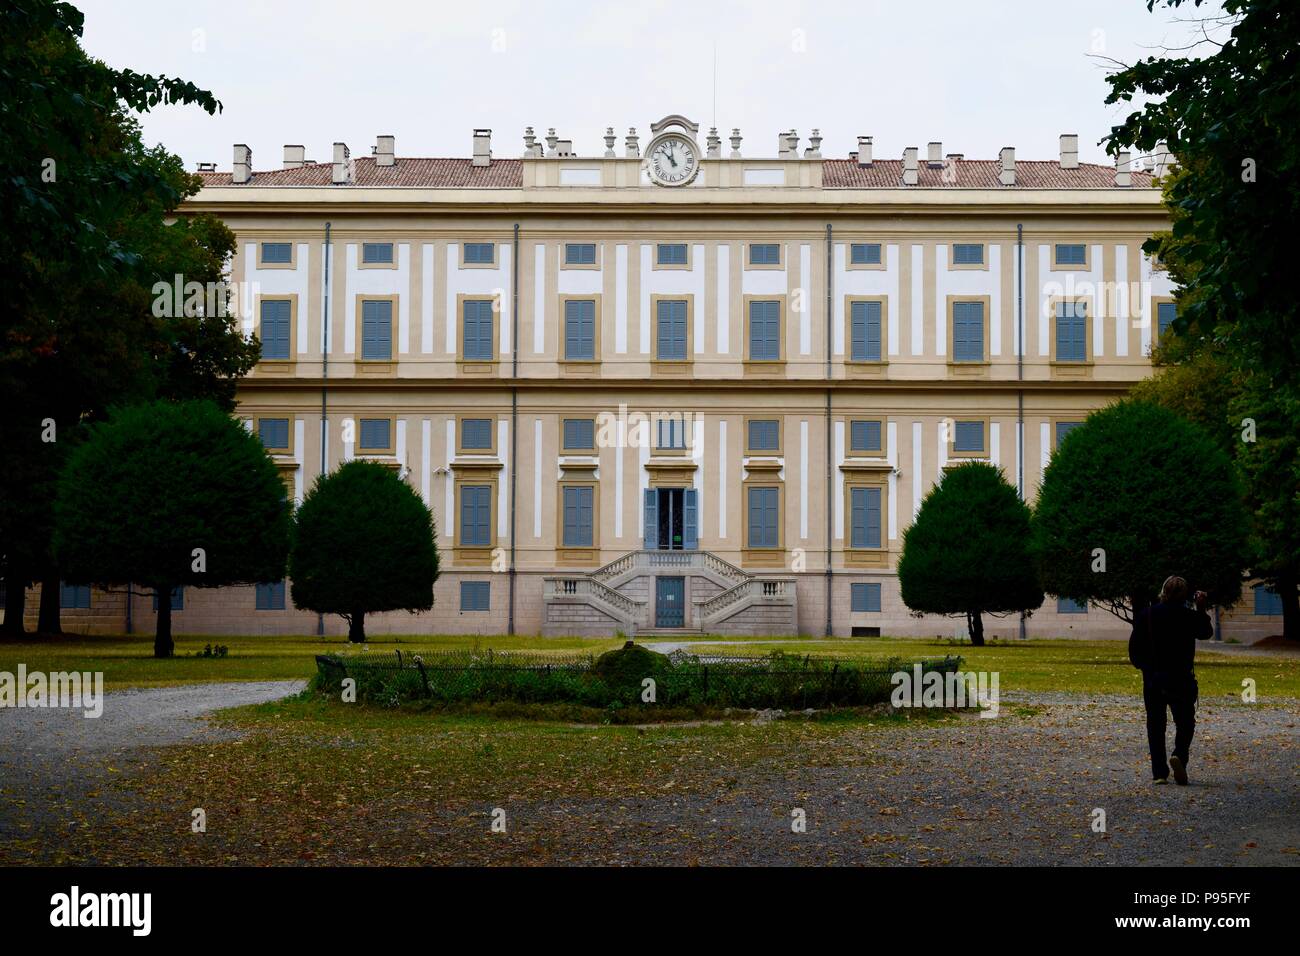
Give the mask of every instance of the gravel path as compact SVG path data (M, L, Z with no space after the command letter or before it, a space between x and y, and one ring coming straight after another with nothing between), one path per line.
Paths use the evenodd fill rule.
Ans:
M95 813L103 778L145 768L153 758L151 748L175 743L230 739L232 732L209 725L202 717L215 710L276 700L303 690L304 680L197 684L108 692L104 698L102 716L86 719L81 709L0 709L0 840L37 835L44 827L66 828L79 813Z

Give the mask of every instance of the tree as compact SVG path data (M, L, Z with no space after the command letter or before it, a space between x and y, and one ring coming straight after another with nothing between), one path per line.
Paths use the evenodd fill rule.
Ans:
M1195 589L1207 590L1214 604L1231 605L1240 595L1242 570L1245 566L1247 518L1237 480L1228 458L1204 431L1163 407L1128 398L1091 414L1083 425L1071 431L1054 454L1044 477L1033 517L1033 547L1045 591L1076 600L1095 602L1127 621L1154 598L1167 575L1178 573Z
M914 612L966 616L973 646L983 646L983 613L1001 614L1038 609L1044 598L1029 549L1030 511L997 467L983 462L969 462L952 469L926 496L911 527L905 533L898 571L903 602Z
M391 469L382 464L358 459L345 463L333 472L319 477L295 514L289 563L292 600L297 607L340 616L349 624L349 640L358 643L365 640L364 618L367 613L395 610L417 613L433 607L433 587L439 572L432 513L418 494Z
M1110 75L1108 104L1148 100L1106 139L1111 153L1131 144L1146 152L1165 141L1179 166L1162 184L1173 227L1152 237L1143 248L1159 255L1178 288L1178 313L1173 336L1156 351L1158 364L1216 366L1223 371L1218 380L1193 376L1211 398L1199 409L1223 415L1207 421L1193 412L1192 418L1220 435L1228 435L1252 516L1249 564L1252 575L1272 585L1282 598L1285 635L1300 641L1300 444L1294 411L1300 406L1300 337L1296 334L1298 310L1285 278L1291 273L1289 243L1279 240L1279 229L1300 216L1300 128L1294 120L1300 113L1300 7L1290 0L1224 0L1222 15L1202 19L1203 41L1186 49L1192 55L1151 57ZM1180 410L1176 378L1158 390L1165 404ZM1169 9L1201 4L1201 0L1162 0Z
M279 472L257 438L210 401L173 402L161 401L113 410L107 421L90 426L87 439L72 450L59 483L56 505L55 554L69 580L113 587L136 582L153 589L158 599L155 657L172 656L170 592L177 586L212 587L282 580L284 576L290 529L290 505Z
M234 247L233 235L213 217L175 218L180 202L200 189L200 178L185 172L180 160L161 147L145 148L135 115L164 103L196 104L211 114L221 108L211 94L181 80L115 69L86 55L80 44L84 18L72 5L44 0L0 0L0 23L6 41L0 47L0 210L0 269L7 304L0 316L0 442L7 450L7 468L0 470L0 545L10 601L35 579L43 582L38 632L58 632L58 568L53 564L50 540L55 477L83 421L102 419L110 406L160 397L209 397L232 409L235 383L256 360L257 345L243 337L233 316L152 312L153 283L182 274L185 282L219 282ZM22 632L21 607L6 614L5 630Z

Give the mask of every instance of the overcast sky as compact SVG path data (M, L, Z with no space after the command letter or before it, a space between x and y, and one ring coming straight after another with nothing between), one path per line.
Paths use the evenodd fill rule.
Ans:
M1188 43L1193 27L1162 8L1148 14L1144 0L831 0L827 2L694 0L597 0L461 2L303 0L74 0L86 13L85 47L112 65L185 78L213 91L225 108L216 118L188 107L162 107L143 119L147 141L162 141L191 167L204 160L229 170L234 142L251 145L256 168L278 167L285 143L305 144L309 158L327 162L333 141L345 141L356 154L368 154L377 134L394 134L399 156L469 156L473 127L491 127L495 157L518 157L528 124L541 136L552 126L582 155L600 155L606 126L619 133L618 154L629 126L636 126L644 144L651 121L679 112L701 124L701 140L715 117L714 51L716 46L716 124L724 137L739 126L746 156L775 156L778 131L795 128L804 148L812 128L821 128L823 156L847 156L860 134L873 136L877 157L899 157L905 147L936 141L968 158L994 158L1002 145L1016 146L1018 159L1056 158L1060 132L1079 133L1081 160L1105 162L1097 142L1124 113L1105 105L1104 67L1093 53L1127 62Z

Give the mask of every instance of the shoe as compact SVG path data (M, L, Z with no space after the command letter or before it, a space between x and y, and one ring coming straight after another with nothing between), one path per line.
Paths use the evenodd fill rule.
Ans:
M1160 777L1153 780L1153 785L1164 785L1168 784L1168 777Z
M1185 786L1188 785L1189 779L1183 761L1175 755L1170 757L1170 764L1176 784Z

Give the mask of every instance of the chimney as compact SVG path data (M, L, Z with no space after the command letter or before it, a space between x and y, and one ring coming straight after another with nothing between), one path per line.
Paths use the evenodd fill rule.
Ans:
M533 127L530 126L526 128L524 136L525 149L524 156L527 158L542 158L544 149L538 141Z
M232 182L237 184L248 183L252 177L252 156L250 147L244 144L235 144L233 151L233 161Z
M918 148L914 147L909 147L904 150L903 161L903 184L906 186L914 186L918 184Z
M555 128L549 128L545 139L548 150L554 155L558 141Z
M566 140L557 140L555 156L557 157L572 158L574 155L573 151L572 140L564 139Z
M1131 178L1130 165L1131 155L1128 150L1118 152L1116 158L1115 175L1114 180L1117 187L1127 187L1131 186Z
M625 139L625 157L635 159L640 157L639 143L639 139L635 128L630 128Z
M820 147L823 138L820 133L820 130L815 128L809 138L809 147L804 151L804 159L822 159Z
M305 147L301 145L294 145L286 144L284 147L284 153L283 168L287 170L301 168L305 163Z
M1078 146L1078 134L1060 134L1060 169L1079 169Z
M928 143L928 150L927 163L930 168L941 168L943 164L942 155L942 142L932 142Z
M350 151L346 144L341 142L335 142L333 146L332 184L349 184L352 180L352 164L350 158Z
M716 127L710 129L706 141L706 157L713 159L721 158L721 140Z
M785 159L798 159L798 145L799 137L795 129L779 134L778 141L778 158Z
M1156 145L1153 174L1157 177L1164 177L1175 165L1175 161L1173 156L1169 151L1167 142L1163 141L1159 141Z
M1004 186L1016 186L1015 151L1014 147L1003 147L1000 151L1000 184Z
M474 129L473 134L473 154L470 166L477 167L486 167L490 165L491 160L490 141L491 129Z
M873 142L871 136L858 136L857 164L861 167L868 167L872 165L872 148Z
M615 145L617 137L614 131L613 127L608 127L604 135L605 147L604 158L616 158Z
M730 158L736 159L741 158L741 152L742 136L738 128L733 128L730 138L731 148Z
M197 172L216 172L216 162L209 162L199 161L197 164Z
M376 166L385 167L395 166L395 138L391 135L379 135L377 139L377 143L375 151Z

